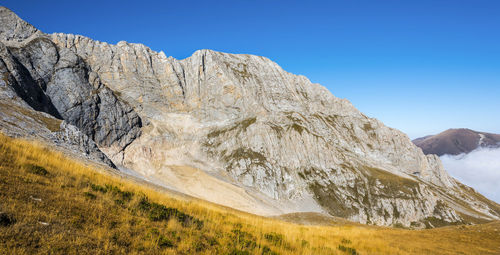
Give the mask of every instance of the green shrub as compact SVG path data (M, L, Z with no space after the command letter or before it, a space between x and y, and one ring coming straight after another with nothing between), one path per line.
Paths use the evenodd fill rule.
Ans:
M271 250L268 246L263 246L262 251L262 255L278 255L280 254L276 252Z
M47 176L49 173L44 167L32 164L27 164L23 166L25 167L25 169L30 173L42 176Z
M86 198L94 200L95 198L96 200L96 195L90 192L85 192L83 193Z
M9 226L15 223L16 222L14 217L9 214L1 212L0 213L0 226L5 226L3 227Z
M309 242L305 240L302 240L301 245L302 247L306 247L309 246Z
M236 249L232 250L229 254L230 255L248 255L252 254L250 252Z
M270 233L268 233L264 234L264 238L270 242L278 246L283 244L283 235L272 232Z
M353 255L357 255L360 253L357 253L356 249L349 247L347 247L343 245L339 245L338 248L340 250L348 254Z
M351 244L352 242L350 240L343 238L341 241L342 244Z
M167 248L174 247L174 243L170 240L162 235L160 235L158 239L158 246L160 247Z
M134 194L131 192L127 191L123 191L121 190L117 187L112 185L106 184L105 187L107 191L112 193L114 195L120 197L120 199L124 201L125 202L129 202L132 198Z
M185 227L193 225L200 230L203 226L203 221L197 219L189 215L182 212L175 208L167 207L163 205L154 202L150 202L146 197L142 197L137 206L140 210L146 214L151 221L167 221L171 218L175 218L181 225Z
M91 184L91 188L92 190L97 192L106 193L107 191L108 190L104 187L99 185L93 184Z

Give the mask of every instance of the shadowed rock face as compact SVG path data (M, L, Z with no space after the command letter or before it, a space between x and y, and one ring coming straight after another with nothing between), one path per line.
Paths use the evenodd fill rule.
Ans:
M77 127L95 142L115 164L124 166L168 187L205 199L251 212L266 215L305 211L323 212L361 222L382 225L402 224L406 226L420 226L438 221L447 224L463 221L461 213L477 218L497 218L500 214L499 206L465 187L449 176L435 155L424 155L406 135L362 114L346 100L337 98L321 85L311 83L306 77L290 74L269 59L257 56L201 50L184 60L178 60L153 51L143 45L123 42L113 45L70 34L45 34L34 32L21 41L9 40L10 34L0 35L6 47L6 56L17 59L60 116ZM7 68L7 87L11 87L15 71ZM32 106L35 110L51 111ZM16 97L27 97L17 93Z
M78 56L73 52L65 48L60 48L40 32L3 8L0 11L2 21L6 21L2 26L0 52L9 85L16 93L20 97L35 110L43 111L57 118L62 119L78 128L101 147L113 147L117 150L121 150L131 143L140 133L141 120L131 107L118 100L112 91L101 83L96 73Z
M436 135L428 136L412 140L416 145L422 149L425 154L435 154L439 156L447 154L452 155L456 155L464 153L468 153L480 147L486 147L495 148L500 147L500 135L474 131L469 129L450 129Z
M17 59L4 44L0 42L0 55L2 59L0 63L2 70L4 70L4 81L8 81L9 85L19 96L35 110L46 112L60 119L60 115L48 96L44 93L44 81L39 77L32 77L29 70L24 66L22 62L24 59ZM49 66L54 64L53 60L49 57L43 57L40 59L34 59L33 64L39 66L43 75L52 70L43 70L48 61ZM41 64L38 60L41 60Z

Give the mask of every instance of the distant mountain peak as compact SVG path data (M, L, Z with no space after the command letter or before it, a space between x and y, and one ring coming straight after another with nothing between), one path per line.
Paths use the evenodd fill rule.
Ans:
M488 147L493 148L500 147L500 134L495 134L476 131L466 128L450 128L436 135L431 135L419 138L413 140L413 143L422 149L425 154L435 154L439 156L447 154L452 155L456 155L464 153L468 153L480 147Z

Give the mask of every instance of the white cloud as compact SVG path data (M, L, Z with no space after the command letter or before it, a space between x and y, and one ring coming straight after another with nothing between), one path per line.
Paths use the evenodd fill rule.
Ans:
M455 156L447 155L440 156L446 170L454 177L463 183L471 187L488 198L500 203L500 148L495 149L487 148L479 148L467 154L463 154Z

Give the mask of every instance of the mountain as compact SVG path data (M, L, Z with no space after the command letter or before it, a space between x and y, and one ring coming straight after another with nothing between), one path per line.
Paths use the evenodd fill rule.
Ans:
M335 97L325 87L310 82L306 77L289 73L265 57L200 50L184 60L178 60L139 44L120 42L116 45L95 41L83 36L67 34L45 34L24 21L8 9L0 7L0 107L1 131L7 135L41 139L74 155L111 166L172 190L252 213L267 216L298 212L319 212L367 224L420 227L475 222L500 218L500 206L450 177L436 155L424 155L405 134L359 112L349 101Z
M464 153L468 153L478 148L483 147L496 148L500 147L500 134L494 134L476 131L462 128L463 129L449 129L438 134L427 136L413 140L413 143L422 149L425 154L434 154L441 156L445 154L456 155Z

